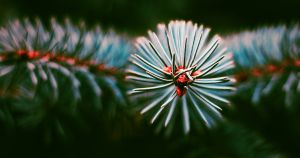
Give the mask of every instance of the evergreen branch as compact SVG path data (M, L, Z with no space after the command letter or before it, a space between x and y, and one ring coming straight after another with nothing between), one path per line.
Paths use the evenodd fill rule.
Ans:
M60 25L55 19L51 19L50 27L45 27L38 18L34 23L27 19L23 20L15 20L0 28L0 89L4 89L1 93L1 97L13 97L16 101L11 105L17 107L17 104L24 102L24 106L36 106L39 117L33 117L36 113L25 108L19 111L26 117L36 118L37 120L31 120L31 122L42 122L43 116L51 115L51 110L48 112L45 107L54 107L58 112L68 107L70 114L77 110L77 105L92 105L92 107L97 108L103 105L109 106L108 100L117 105L122 105L126 104L125 93L120 86L119 82L124 82L125 69L131 46L130 42L125 37L120 37L111 31L107 33L102 32L99 26L89 30L85 27L84 22L76 26L67 19ZM104 108L111 109L111 107L105 107Z
M272 96L272 93L283 92L285 95L284 105L290 106L297 103L298 97L297 97L300 92L300 79L298 74L300 70L300 49L299 45L300 35L299 27L296 25L288 28L285 26L269 27L265 27L252 31L246 31L239 34L227 37L227 44L231 52L233 52L236 65L235 76L236 81L240 84L238 94L242 94L245 90L253 94L252 95L251 99L253 103L258 104L263 96ZM277 92L277 87L280 87ZM245 84L250 83L252 84Z
M232 66L232 58L225 58L228 50L219 48L220 39L216 36L210 42L206 42L208 35L210 29L203 28L203 26L199 27L191 22L179 21L171 21L167 27L162 24L158 24L158 33L156 34L149 30L149 40L143 37L138 38L136 45L137 49L136 55L131 56L131 61L134 65L133 70L128 70L128 78L141 81L139 82L142 87L133 89L131 94L143 94L154 101L144 108L141 113L145 113L153 109L157 110L151 120L152 123L162 117L164 123L159 124L166 126L170 123L172 117L175 117L175 107L178 103L181 107L183 119L184 132L187 133L191 130L190 121L192 121L191 113L195 112L194 106L198 112L199 118L206 122L206 125L211 127L215 118L221 118L219 113L216 109L222 109L215 103L227 103L229 102L220 95L219 91L227 90L232 91L233 89L230 85L232 80L228 77L221 77L223 73L217 72L227 70L224 66ZM186 96L189 91L194 94ZM198 111L203 111L208 114L203 114ZM202 93L202 89L208 89ZM161 115L167 114L166 118ZM199 104L205 104L201 107Z

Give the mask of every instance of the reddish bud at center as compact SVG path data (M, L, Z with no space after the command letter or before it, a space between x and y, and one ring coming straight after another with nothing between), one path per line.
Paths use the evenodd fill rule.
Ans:
M187 84L190 80L187 76L186 73L181 73L183 74L179 75L176 81L176 82L178 85L176 86L186 86ZM180 71L184 70L184 67L182 66L178 66L180 67L177 67L175 75L179 73Z
M182 96L186 93L186 88L182 87L176 86L176 94L181 97Z
M181 97L182 96L186 93L186 90L185 86L187 86L187 85L191 80L188 78L186 73L183 73L179 75L175 82L176 90L176 94ZM183 70L184 70L186 69L182 66L178 66L176 69L176 71L174 75L177 75L179 73ZM166 66L168 67L164 67L163 70L165 72L172 73L172 67L170 66ZM199 70L196 71L191 74L191 76L196 76L202 73L201 72L200 70Z
M179 75L179 76L177 80L176 79L177 83L182 84L186 84L189 80L187 76L185 75L187 74L183 74Z

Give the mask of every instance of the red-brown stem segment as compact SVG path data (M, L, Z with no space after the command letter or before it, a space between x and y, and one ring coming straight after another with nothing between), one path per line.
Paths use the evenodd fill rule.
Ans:
M107 75L113 75L120 76L124 77L126 75L123 72L118 70L118 68L112 67L108 67L104 64L102 63L100 64L93 60L87 60L79 59L74 57L66 56L61 54L57 54L50 52L45 52L43 53L39 51L33 50L35 51L22 50L18 50L14 53L8 52L4 53L6 52L0 53L3 55L0 55L1 62L20 61L31 61L38 60L49 61L65 63L65 64L77 66L87 67L93 71L95 71L106 74Z

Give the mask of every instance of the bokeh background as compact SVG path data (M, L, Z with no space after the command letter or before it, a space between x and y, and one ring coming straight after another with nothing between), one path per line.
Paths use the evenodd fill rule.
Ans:
M71 128L73 134L70 139L59 136L48 138L38 129L23 131L13 130L3 131L0 127L0 157L47 157L51 158L56 157L132 157L216 157L282 157L280 153L295 157L299 156L299 129L293 128L288 129L293 122L288 123L278 117L267 117L270 127L265 127L266 122L261 122L250 104L248 109L244 109L240 115L247 114L244 120L237 120L238 124L230 124L223 128L201 135L187 137L180 135L180 139L166 138L161 135L154 134L154 129L150 127L148 122L141 122L142 118L132 118L121 112L116 120L112 121L104 117L98 118L91 116L88 130L83 130L74 123L75 128ZM0 0L0 25L4 24L8 19L28 17L32 19L37 17L47 24L50 18L54 17L62 21L66 16L74 21L84 20L89 27L99 23L105 29L112 28L118 32L127 34L133 37L146 34L148 29L155 29L157 23L177 19L191 20L205 25L212 28L213 32L225 35L266 25L289 24L298 23L300 19L300 0L192 0L67 0ZM260 130L260 135L248 131L248 127ZM126 136L117 135L125 129ZM139 122L140 126L135 126L135 121ZM69 120L72 124L75 120ZM290 118L285 115L281 117ZM262 135L265 139L260 139Z
M205 24L207 26L212 27L215 32L225 33L229 32L238 31L247 28L254 28L263 25L269 25L283 23L291 23L299 21L300 17L299 6L300 8L300 0L210 0L45 0L1 0L0 13L1 22L13 17L39 17L45 21L52 17L57 17L59 20L65 17L69 17L74 20L84 19L89 25L100 24L105 28L113 28L121 32L125 32L132 35L136 35L145 34L146 30L150 29L154 29L158 22L167 22L172 19L183 19Z

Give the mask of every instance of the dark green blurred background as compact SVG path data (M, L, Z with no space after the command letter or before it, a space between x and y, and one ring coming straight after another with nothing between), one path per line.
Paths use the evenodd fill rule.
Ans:
M147 29L154 29L157 22L166 22L172 19L181 19L192 20L195 22L202 23L207 26L212 27L215 32L225 33L239 30L247 28L251 28L263 25L270 25L272 24L298 22L300 18L300 11L299 13L300 4L300 0L250 0L236 0L232 1L220 0L136 0L49 0L45 1L39 0L0 0L0 12L1 22L9 18L16 17L39 17L46 21L51 17L54 16L60 19L67 16L74 20L83 19L90 25L98 23L102 25L105 29L112 27L119 31L128 33L133 35L144 34Z
M179 135L180 140L173 137L166 139L160 135L154 134L154 128L147 123L143 122L141 118L129 117L121 112L117 113L119 117L112 121L103 116L99 119L97 114L92 115L88 125L84 124L90 130L80 130L81 126L77 127L76 120L68 120L72 127L69 132L73 141L68 141L68 137L63 139L58 136L58 142L52 140L42 140L46 136L39 129L31 131L7 130L0 129L0 157L65 157L142 157L200 157L220 157L225 158L238 157L265 157L274 153L281 152L288 157L299 157L299 143L300 139L298 126L299 114L291 115L280 104L276 109L269 105L271 111L257 110L247 102L241 104L236 113L230 114L228 118L237 122L210 132L197 134L193 137L187 137ZM158 22L167 22L173 19L180 19L191 20L198 23L202 23L212 28L214 32L225 34L258 27L264 25L269 25L297 23L300 21L300 0L281 0L277 1L271 0L264 1L260 0L237 0L233 1L217 0L154 0L150 1L142 0L49 0L45 1L39 0L0 0L0 24L6 23L7 19L28 17L32 18L37 17L41 18L45 23L49 22L49 18L56 17L59 21L68 16L74 21L85 20L89 26L99 24L106 29L113 28L119 32L127 33L132 36L144 35L148 29L154 29ZM118 132L127 134L118 136Z

